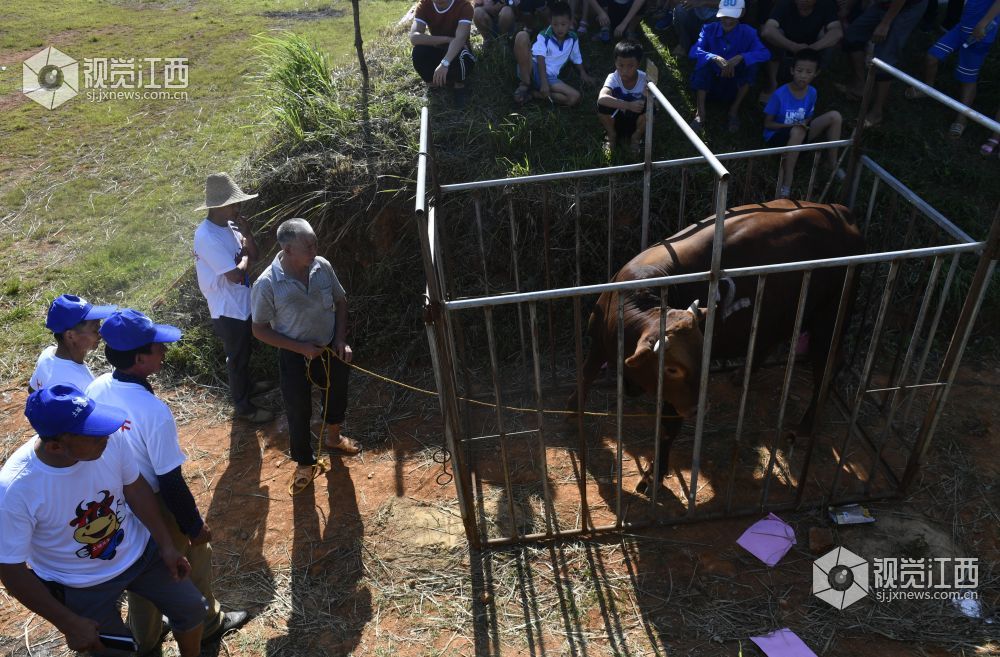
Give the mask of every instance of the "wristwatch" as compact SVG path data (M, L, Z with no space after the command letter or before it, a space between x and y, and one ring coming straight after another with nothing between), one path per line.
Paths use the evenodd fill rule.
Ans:
M446 68L450 67L450 61L446 58L442 58L440 65Z

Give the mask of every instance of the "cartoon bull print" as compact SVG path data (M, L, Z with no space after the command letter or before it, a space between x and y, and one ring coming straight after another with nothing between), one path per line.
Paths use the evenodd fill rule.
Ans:
M76 555L81 558L112 560L116 553L116 549L124 537L124 531L121 527L121 518L112 507L115 497L107 490L100 491L103 496L103 500L87 502L85 508L82 501L76 508L76 517L68 524L75 527L74 539L85 546L76 551Z

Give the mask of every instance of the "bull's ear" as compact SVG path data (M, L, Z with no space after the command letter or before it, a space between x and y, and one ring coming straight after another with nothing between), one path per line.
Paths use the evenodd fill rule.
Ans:
M625 360L625 367L638 367L641 363L642 359L653 353L649 342L644 338L639 340L635 352Z

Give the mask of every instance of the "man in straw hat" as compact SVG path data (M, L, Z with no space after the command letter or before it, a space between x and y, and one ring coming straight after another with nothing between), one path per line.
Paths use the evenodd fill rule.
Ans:
M341 434L341 425L346 413L349 367L353 352L346 341L348 308L346 294L331 265L325 258L317 256L317 238L310 224L302 218L293 218L282 223L277 230L277 239L281 248L269 267L263 271L252 288L253 332L259 340L279 349L279 381L289 427L291 457L298 465L290 487L293 494L305 489L324 468L318 464L311 442L311 382L324 387L323 418L326 425L325 448L355 455L361 450L356 441Z
M244 193L226 172L209 175L206 181L205 203L196 210L208 210L207 218L196 228L193 249L199 286L208 303L214 331L222 341L226 355L228 380L232 399L237 417L256 423L267 422L274 418L272 413L251 403L251 395L265 391L269 386L262 382L251 384L249 373L252 342L249 269L259 256L248 222L240 213L241 203L258 196Z

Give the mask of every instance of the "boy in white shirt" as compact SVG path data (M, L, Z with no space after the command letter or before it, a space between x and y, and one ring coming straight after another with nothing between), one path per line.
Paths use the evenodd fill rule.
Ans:
M568 60L576 65L582 84L593 84L593 80L584 69L578 34L570 29L572 20L571 10L566 2L560 0L550 5L550 26L539 33L533 45L528 31L520 31L515 38L514 49L520 83L514 95L516 103L522 104L532 97L548 99L552 102L570 106L576 105L581 100L581 92L559 79L559 73Z
M53 332L56 344L45 349L38 358L35 369L29 380L29 391L35 391L57 384L71 384L82 390L95 378L84 361L86 355L97 347L100 341L99 329L100 321L116 310L116 306L96 306L79 297L71 295L61 295L52 302L47 313L46 327Z
M598 99L598 117L606 132L609 147L613 149L619 137L627 137L630 141L630 147L633 153L638 153L645 129L646 117L647 78L645 72L639 69L643 54L642 47L634 41L626 40L616 44L614 54L615 72L609 74L600 92Z

